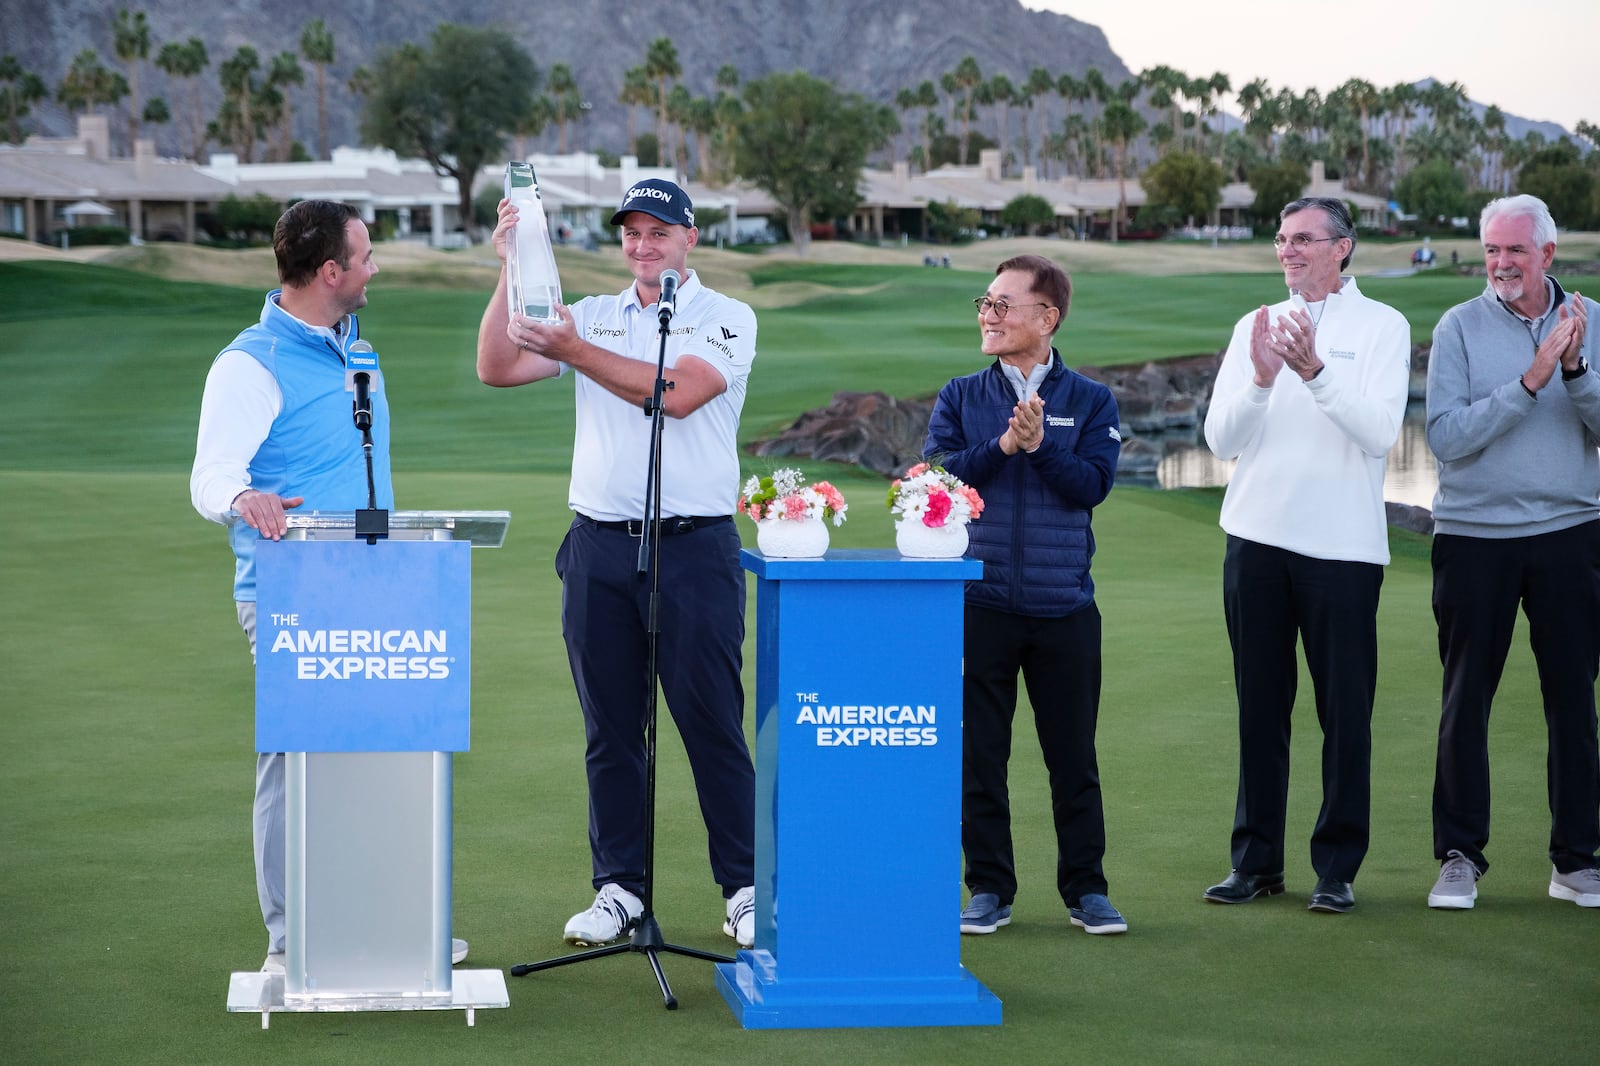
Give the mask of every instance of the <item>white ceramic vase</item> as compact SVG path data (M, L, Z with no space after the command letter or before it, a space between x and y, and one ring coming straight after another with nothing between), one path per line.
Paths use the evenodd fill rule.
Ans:
M927 526L918 519L902 519L896 522L896 542L899 553L907 558L957 558L964 555L968 545L968 533L966 525L950 523L937 527Z
M757 521L757 545L762 554L769 558L814 558L822 556L829 547L829 532L824 520L817 518L794 520L774 518Z

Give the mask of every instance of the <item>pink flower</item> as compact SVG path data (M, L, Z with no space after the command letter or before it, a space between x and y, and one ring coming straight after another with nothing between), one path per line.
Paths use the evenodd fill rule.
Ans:
M797 494L785 497L780 501L783 506L783 517L790 520L798 521L807 518L808 505L804 497Z
M923 517L923 523L930 527L942 527L952 508L952 502L948 493L942 489L935 489L929 493L927 510Z
M963 484L957 489L968 502L972 519L979 518L984 508L984 503L977 491L970 486Z
M916 477L928 471L931 467L925 462L919 462L908 469L904 477L912 478Z

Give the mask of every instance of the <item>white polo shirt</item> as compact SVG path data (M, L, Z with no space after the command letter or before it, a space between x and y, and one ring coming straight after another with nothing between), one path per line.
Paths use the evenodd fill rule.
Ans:
M694 356L716 368L728 384L724 391L685 418L666 417L663 424L661 494L663 516L708 516L732 514L738 493L737 428L756 345L756 317L749 306L701 285L692 270L678 291L676 314L670 323L664 365L670 371L683 356ZM611 521L644 518L651 421L637 405L625 402L580 372L575 376L576 421L569 507L596 520ZM618 295L584 298L570 308L580 337L606 350L655 365L661 340L655 306L641 307L633 284ZM572 368L562 363L563 375Z

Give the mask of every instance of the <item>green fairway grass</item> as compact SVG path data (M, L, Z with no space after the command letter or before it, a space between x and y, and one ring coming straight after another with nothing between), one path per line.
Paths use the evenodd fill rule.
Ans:
M1089 937L1070 927L1056 891L1048 792L1027 708L1021 710L1011 777L1020 885L1010 928L962 941L963 964L1005 1003L1001 1028L743 1032L715 990L709 963L662 957L681 1009L665 1012L647 961L631 954L508 980L511 1009L480 1012L469 1030L458 1012L275 1015L271 1028L225 1010L229 971L256 968L266 948L251 873L252 674L230 600L232 563L224 532L192 512L187 481L202 382L215 352L258 313L263 293L86 265L0 262L0 660L6 740L0 756L0 908L8 951L0 969L0 1062L31 1063L894 1063L1537 1062L1592 1062L1600 996L1600 915L1549 899L1544 736L1531 657L1519 632L1491 728L1495 812L1491 870L1472 913L1431 912L1424 901L1435 874L1429 818L1439 683L1426 539L1396 532L1380 610L1381 672L1374 725L1373 842L1348 917L1309 914L1307 841L1319 800L1319 735L1306 681L1296 719L1286 895L1237 908L1203 904L1199 893L1226 873L1236 774L1236 717L1220 599L1219 492L1117 488L1096 514L1096 581L1107 641L1099 752L1106 807L1110 896L1131 923L1126 937ZM506 547L474 553L473 750L455 757L454 924L472 944L467 967L500 968L562 954L561 925L591 900L582 728L560 638L553 556L563 531L572 424L569 382L495 391L476 382L472 346L486 293L386 285L379 276L361 322L381 354L395 423L394 462L399 506L512 511ZM818 291L803 303L764 310L742 433L745 442L770 434L843 388L929 396L950 376L980 366L970 299L988 283L981 271L756 263L755 286L803 283ZM1240 314L1283 293L1276 275L1147 276L1084 273L1060 343L1071 362L1112 364L1217 350ZM682 748L663 706L655 904L669 941L730 952ZM835 546L891 548L883 478L801 460L809 476L834 479L851 504ZM1401 307L1422 340L1441 311L1482 284L1443 273L1361 282L1365 292ZM890 897L836 900L837 915L876 951L906 936ZM959 859L950 857L951 923L961 903ZM747 636L746 691L754 693L753 629ZM829 818L861 816L843 796ZM745 454L745 473L771 466Z

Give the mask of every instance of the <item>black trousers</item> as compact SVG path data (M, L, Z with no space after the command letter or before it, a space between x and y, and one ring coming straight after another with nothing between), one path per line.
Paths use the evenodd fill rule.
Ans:
M1240 776L1231 852L1233 868L1252 875L1284 871L1284 841L1290 762L1291 717L1298 683L1297 638L1303 645L1323 737L1321 758L1323 797L1311 838L1310 860L1317 875L1353 883L1369 844L1371 725L1377 674L1377 611L1384 567L1371 563L1317 559L1229 535L1224 562L1224 609L1233 656L1239 710Z
M965 609L963 701L963 771L962 842L966 860L965 882L973 893L994 892L1009 906L1017 891L1007 774L1020 673L1026 685L1049 780L1058 850L1057 888L1068 907L1076 906L1083 895L1108 892L1101 864L1105 849L1104 819L1095 748L1095 738L1101 682L1101 617L1095 604L1062 618L1036 618L970 606Z
M1552 824L1548 851L1555 868L1565 873L1594 866L1600 843L1600 770L1594 690L1600 662L1600 522L1591 521L1573 528L1531 537L1500 539L1437 534L1433 547L1433 601L1443 673L1442 705L1433 804L1434 848L1438 859L1457 849L1483 871L1490 826L1489 716L1513 635L1518 607L1526 614L1542 695L1548 740L1547 785Z
M661 539L658 668L661 690L685 747L707 832L711 870L725 897L754 882L754 770L743 729L742 647L745 586L738 558L740 540L734 523L727 521ZM646 727L648 582L637 570L639 540L625 530L602 528L580 517L573 522L555 560L562 583L563 635L586 726L591 848L595 888L612 881L639 895L643 887L647 820Z

